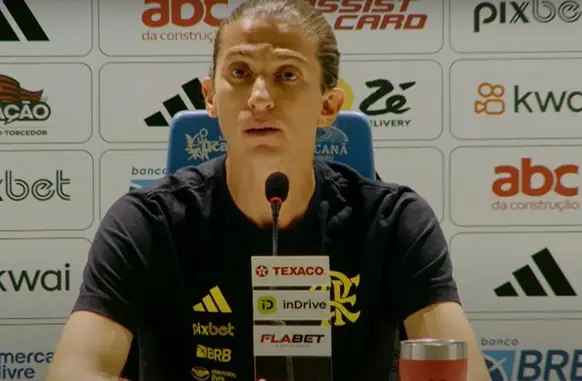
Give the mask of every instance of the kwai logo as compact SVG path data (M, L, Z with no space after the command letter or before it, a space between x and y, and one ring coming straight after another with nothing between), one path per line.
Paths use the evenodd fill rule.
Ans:
M395 84L389 80L381 78L365 82L366 86L372 91L359 105L360 110L369 117L372 127L404 128L410 125L411 120L405 117L409 112L411 108L408 104L408 100L405 95L407 91L415 86L416 81L406 81Z
M6 351L4 349L0 353L0 380L29 380L40 379L42 378L43 368L46 369L47 365L52 362L53 352L46 352L38 351L32 352Z
M70 272L70 263L64 263L61 268L41 269L0 269L0 292L36 292L40 291L49 292L56 292L71 291Z
M473 32L478 33L482 32L484 26L495 23L499 25L516 24L527 24L534 23L545 24L559 22L570 24L579 21L582 15L581 7L579 2L574 0L529 0L527 1L499 1L493 2L487 1L477 4L473 12Z
M514 85L508 86L497 83L482 82L478 86L477 93L479 97L474 104L475 114L479 115L494 116L500 116L509 113L520 114L559 113L582 113L582 90L561 90L545 91L537 90L521 85Z
M129 189L130 191L143 188L148 186L154 183L159 179L165 176L167 172L166 168L160 167L132 167L131 172L131 181Z

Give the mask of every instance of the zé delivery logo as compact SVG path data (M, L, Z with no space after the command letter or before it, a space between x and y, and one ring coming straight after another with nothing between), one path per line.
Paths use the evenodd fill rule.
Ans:
M564 212L577 210L581 207L578 200L579 192L579 169L577 164L567 163L551 166L542 164L529 157L521 157L518 162L501 164L494 167L495 178L491 186L492 193L498 198L492 205L492 210L499 211L515 212L538 211L549 211Z

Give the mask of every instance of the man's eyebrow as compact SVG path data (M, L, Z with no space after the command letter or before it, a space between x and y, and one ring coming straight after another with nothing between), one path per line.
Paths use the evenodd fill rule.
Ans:
M229 59L236 56L240 56L252 58L257 54L259 49L253 46L237 46L229 49L225 54L225 58ZM306 57L300 53L289 49L277 48L274 51L274 55L278 58L284 60L297 60L303 63L309 63Z

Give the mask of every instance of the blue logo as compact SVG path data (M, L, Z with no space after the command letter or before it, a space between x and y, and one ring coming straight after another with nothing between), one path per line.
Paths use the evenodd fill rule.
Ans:
M157 179L132 179L131 181L129 190L131 191L145 187L149 186L157 181Z
M485 350L483 353L492 381L512 381L512 377L515 363L516 352L513 350Z

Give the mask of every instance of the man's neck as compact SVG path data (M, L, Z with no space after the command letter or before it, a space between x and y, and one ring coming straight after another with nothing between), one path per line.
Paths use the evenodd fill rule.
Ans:
M287 227L294 221L305 214L315 190L315 179L313 162L300 163L289 160L268 164L259 160L255 163L228 156L226 162L226 175L228 189L237 207L249 218L260 226L266 226L272 223L271 207L265 196L265 182L269 175L278 171L283 172L289 178L289 193L287 199L283 204L280 211L278 222L281 228Z

